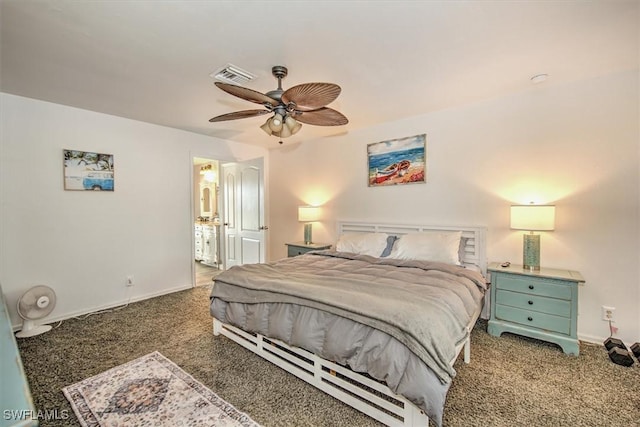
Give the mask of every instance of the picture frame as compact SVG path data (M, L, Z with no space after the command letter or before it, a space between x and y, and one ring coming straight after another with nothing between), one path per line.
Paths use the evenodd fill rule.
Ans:
M88 190L97 191L114 191L114 158L113 154L109 154L67 149L63 149L64 190L78 191L84 191Z
M367 148L368 170L368 187L374 187L421 183L426 183L426 133L407 137L382 141L368 144Z

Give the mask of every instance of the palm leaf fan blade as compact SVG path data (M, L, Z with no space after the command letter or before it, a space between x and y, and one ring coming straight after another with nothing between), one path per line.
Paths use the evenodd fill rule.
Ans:
M327 105L335 100L341 94L341 87L332 83L307 83L291 87L282 94L282 98L283 103L288 104L292 102L296 104L296 109L302 111L307 111L316 110Z
M215 85L222 90L228 93L248 101L253 102L259 104L269 104L275 107L280 103L278 101L266 95L251 89L235 85L224 83L219 82L215 82Z
M319 126L336 126L345 125L348 123L348 119L344 115L337 111L327 107L323 107L313 111L296 111L293 117L298 121L307 124Z
M209 119L209 122L216 122L232 120L240 119L258 116L266 114L271 111L265 110L245 110L229 113L223 114Z

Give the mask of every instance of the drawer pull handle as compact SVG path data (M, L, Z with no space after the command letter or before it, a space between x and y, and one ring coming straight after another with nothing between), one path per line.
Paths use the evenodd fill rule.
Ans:
M532 290L534 289L534 285L529 285L528 288Z
M533 318L531 317L526 318L529 320L527 321L533 321Z
M533 305L533 301L529 300L528 303L529 305Z

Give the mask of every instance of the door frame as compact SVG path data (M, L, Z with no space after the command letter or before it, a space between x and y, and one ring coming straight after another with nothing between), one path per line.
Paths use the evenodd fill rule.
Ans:
M191 274L192 287L196 287L195 240L194 226L195 214L194 208L195 192L195 186L193 169L194 163L194 158L203 158L219 161L219 169L222 170L222 163L241 163L252 159L241 159L227 157L212 153L198 150L190 150L188 159L189 181L189 216L188 229L190 234ZM254 158L262 158L262 172L264 211L264 224L269 225L269 219L268 176L268 156L258 156ZM223 239L226 239L225 227L221 225L219 238L221 251L226 251L226 245ZM265 261L269 259L269 234L265 232L264 250L265 256ZM219 178L220 194L223 194L223 181ZM219 212L223 212L224 208L224 199L219 206ZM226 254L221 252L221 256L224 260Z
M220 163L236 162L237 160L233 159L229 159L219 155L208 152L191 150L189 153L188 163L189 173L189 222L188 226L190 238L190 252L191 287L197 287L196 276L195 245L195 235L194 231L195 211L194 207L196 194L194 175L194 158L203 158L217 161ZM224 234L223 227L220 227L220 233ZM222 236L220 236L221 247L223 245ZM222 185L221 180L218 185Z

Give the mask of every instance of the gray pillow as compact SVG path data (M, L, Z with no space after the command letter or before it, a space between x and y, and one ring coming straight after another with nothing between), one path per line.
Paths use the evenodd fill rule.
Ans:
M392 236L392 235L387 237L387 244L380 257L386 257L390 255L394 242L399 238L396 236Z

